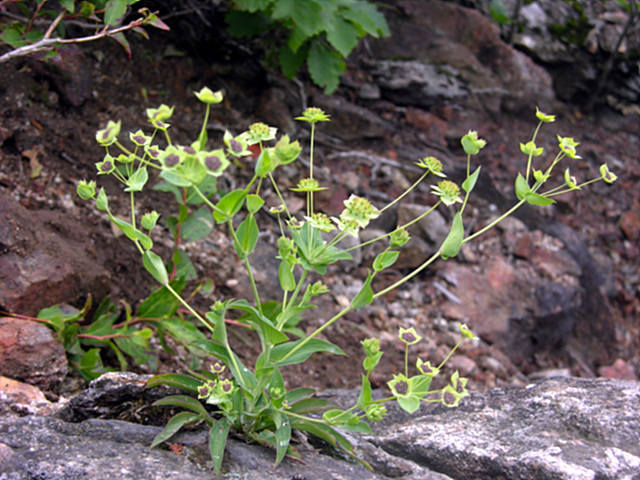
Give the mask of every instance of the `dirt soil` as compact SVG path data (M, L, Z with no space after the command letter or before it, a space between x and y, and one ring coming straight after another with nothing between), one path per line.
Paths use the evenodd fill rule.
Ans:
M132 38L133 60L129 60L121 48L112 41L97 42L61 55L62 70L51 69L36 59L19 60L0 66L0 188L8 190L27 209L61 211L83 225L77 236L91 242L96 261L110 271L113 283L112 296L135 305L153 288L153 280L142 270L139 255L125 238L115 238L109 224L89 204L78 199L74 190L79 179L95 179L95 165L103 154L94 139L96 130L111 120L122 119L124 133L146 127L144 110L162 103L176 106L170 132L177 143L193 140L199 129L203 107L190 93L205 86L226 91L226 101L213 111L209 133L221 136L225 128L237 133L256 120L271 122L289 114L298 115L311 95L320 93L306 80L294 84L261 69L260 56L230 41L207 57L181 53L178 40L153 33L150 42ZM598 183L593 196L585 192L570 195L548 214L577 230L589 247L611 258L615 293L611 296L612 310L621 333L617 338L616 355L640 372L640 298L639 259L640 164L638 160L638 118L583 116L575 107L563 105L554 130L580 140L583 159L571 163L571 171L582 177L605 161L621 178L613 189ZM521 157L518 142L528 140L535 125L532 118L517 118L462 111L451 105L433 112L447 125L444 145L425 141L419 123L407 121L407 108L380 101L365 105L396 128L385 138L345 141L324 134L318 143L319 175L331 184L331 195L319 199L322 207L336 210L340 195L355 190L391 197L400 192L392 177L398 169L388 168L372 173L373 166L365 162L356 164L356 175L345 173L350 166L330 155L336 151L358 151L387 158L406 167L412 164L402 156L409 149L423 156L436 152L458 165L465 160L457 139L474 128L489 142L481 158L497 189L508 196L517 167L512 159ZM442 294L434 288L432 273L417 277L411 285L376 302L365 314L350 315L325 334L349 354L349 359L320 357L286 373L290 385L310 385L321 389L358 386L360 379L361 340L372 334L382 338L387 360L374 380L379 386L402 367L403 351L394 338L403 318L412 317L428 341L419 353L441 360L457 334L441 313ZM221 249L229 246L223 231L216 231L203 247L190 247L201 274L213 278L216 288L210 297L198 299L202 309L219 298L239 297L246 286L236 257ZM502 352L483 341L464 346L462 353L473 362L470 387L476 389L503 384L525 382L520 366L513 365ZM584 374L569 357L550 350L528 361L526 374L536 369L570 368L574 374ZM153 192L141 199L140 212L155 208L165 217L175 213L169 195ZM349 293L349 283L366 271L365 265L349 271L332 269L326 283ZM357 60L358 52L336 97L349 100L357 99L354 86L364 74L359 70ZM102 177L98 184L106 186L114 212L126 214L127 204L118 202L120 186ZM243 357L255 355L251 334L238 330L236 343ZM226 187L242 184L249 172L232 167L224 181ZM495 255L490 236L481 238L473 251L481 257ZM184 359L162 355L160 372L183 367ZM323 319L340 305L340 295L333 294L322 306ZM166 238L155 238L165 259L172 240L165 229ZM502 374L487 368L482 358L492 358L502 365ZM473 207L480 220L488 213L489 201ZM298 125L293 135L304 143L309 133ZM430 202L424 190L413 196L414 202ZM272 93L284 91L287 100L273 103ZM292 182L293 169L280 178L285 187ZM304 327L310 329L319 319L310 318ZM274 272L261 271L263 282ZM393 272L384 281L392 281L400 272ZM280 128L292 128L283 119ZM400 169L409 179L413 174Z

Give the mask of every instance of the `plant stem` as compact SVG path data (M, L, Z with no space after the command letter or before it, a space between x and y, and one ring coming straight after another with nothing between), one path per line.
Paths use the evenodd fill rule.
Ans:
M280 361L284 361L291 357L295 353L299 350L307 343L331 325L336 321L341 318L347 313L352 310L350 305L341 311L324 324L309 335L303 339L303 341L286 354Z

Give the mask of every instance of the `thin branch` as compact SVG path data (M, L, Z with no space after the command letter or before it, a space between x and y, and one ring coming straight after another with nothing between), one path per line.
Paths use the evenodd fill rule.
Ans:
M131 22L126 26L110 29L106 28L96 34L88 36L68 39L56 38L49 38L46 36L40 40L32 44L19 47L0 56L0 64L4 63L14 58L27 55L41 51L48 50L55 44L66 44L83 43L97 40L118 34L119 33L133 29L144 24L145 19L141 18ZM53 28L48 29L47 34L50 35L55 25L51 24ZM58 17L54 23L59 22Z

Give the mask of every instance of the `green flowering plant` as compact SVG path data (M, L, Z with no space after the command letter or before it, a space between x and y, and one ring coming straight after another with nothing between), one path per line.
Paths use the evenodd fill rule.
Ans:
M204 121L198 137L189 145L173 144L167 125L174 109L166 106L146 110L152 133L135 132L130 136L131 148L119 141L120 122L111 122L95 136L106 156L97 164L98 174L111 174L122 183L132 205L127 221L110 211L108 195L92 181L79 182L78 196L91 201L135 244L141 255L143 267L161 285L161 291L180 305L184 320L199 326L187 345L211 360L211 368L159 375L150 380L147 386L168 385L182 389L190 395L173 395L155 403L185 409L171 418L164 430L153 440L153 447L170 439L181 427L203 422L209 429L209 445L215 471L220 473L227 437L233 431L274 449L276 466L287 455L300 457L291 441L292 429L304 430L355 457L354 449L342 431L371 432L368 422L381 420L386 414L385 403L394 401L407 412L414 413L423 403L438 402L453 408L467 395L467 380L454 371L447 386L432 391L432 381L463 342L475 338L467 325L460 325L460 340L437 367L419 357L410 369L409 348L423 339L414 326L399 329L398 340L405 345L404 370L387 381L389 396L375 401L369 376L384 357L377 338L363 340L364 355L361 391L355 404L345 409L315 397L313 388L287 388L281 369L287 366L302 363L317 354L346 355L338 346L319 337L348 313L371 304L386 293L403 285L438 259L455 257L463 244L486 231L525 203L542 206L554 202L553 197L601 179L610 184L616 177L603 165L599 178L580 184L567 172L560 187L542 189L563 157L577 158L575 140L559 136L559 152L544 171L534 169L532 160L544 152L534 144L540 126L554 118L537 111L539 124L531 141L521 147L528 159L524 174L518 174L515 185L518 202L506 213L473 235L465 235L463 215L481 168L471 169L471 157L478 154L487 143L472 130L460 140L467 155L467 176L460 186L447 179L440 160L428 156L416 163L425 172L400 196L379 209L366 198L351 194L338 217L330 217L314 207L314 194L324 188L314 177L314 137L316 124L330 119L321 109L309 108L297 119L308 123L311 130L308 171L291 191L305 195L307 209L296 218L290 211L274 174L279 167L297 161L303 147L285 135L278 137L277 129L258 122L237 136L225 132L222 148L211 147L206 128L211 107L222 100L221 95L206 88L195 94L205 105ZM182 241L202 240L215 226L227 230L233 245L233 254L243 263L251 288L249 299L218 299L204 315L193 308L175 284L193 277L196 272L180 246ZM315 299L329 291L323 281L311 279L325 275L329 266L352 258L351 251L374 243L380 246L360 289L340 311L307 334L296 325L316 307ZM373 278L396 263L401 249L410 239L407 228L441 206L454 211L450 232L436 253L396 282L374 292ZM346 235L356 236L430 175L439 179L432 189L437 201L417 217L387 233L351 248L341 244ZM278 225L278 279L281 291L278 299L265 298L251 266L260 232L259 212L273 215ZM174 236L175 250L168 264L154 251L153 235L162 219L156 211L137 216L134 199L154 178L161 181L153 188L175 194L179 215L163 220ZM222 193L217 191L215 179L227 174L232 159L249 155L251 144L260 147L251 178L245 187ZM230 312L256 333L261 351L251 366L244 363L229 343ZM280 203L267 210L263 196L270 188ZM167 145L163 147L154 142L159 135Z

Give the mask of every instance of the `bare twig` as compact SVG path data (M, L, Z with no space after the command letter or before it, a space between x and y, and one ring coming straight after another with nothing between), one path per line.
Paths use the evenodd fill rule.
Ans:
M118 34L122 32L134 29L144 24L146 18L141 18L131 22L127 25L111 29L105 28L97 34L81 37L67 39L59 38L49 38L58 23L63 19L59 15L48 30L44 37L40 40L32 44L19 47L0 56L0 64L4 63L14 58L31 54L41 51L50 50L55 44L69 44L90 42Z

